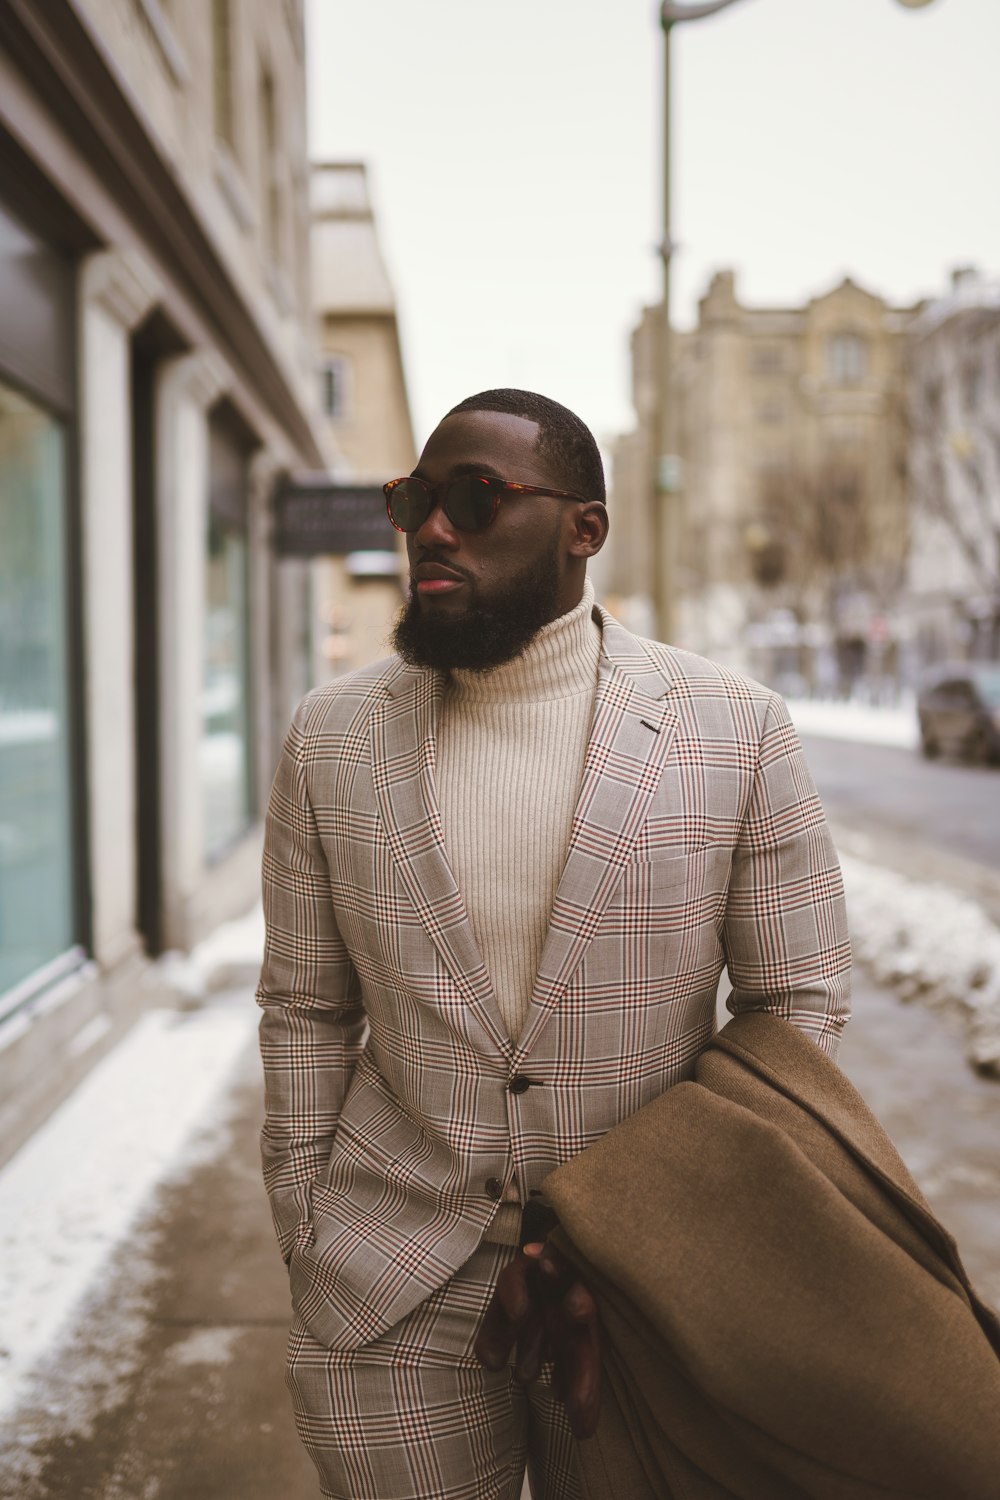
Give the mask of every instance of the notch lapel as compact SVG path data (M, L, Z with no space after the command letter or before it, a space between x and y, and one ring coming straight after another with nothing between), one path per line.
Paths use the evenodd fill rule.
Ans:
M652 665L633 636L601 610L605 646L600 663L594 717L564 871L559 884L527 1019L518 1042L518 1057L528 1052L563 995L597 930L599 923L628 863L663 772L679 719L661 700L670 684Z
M443 677L431 670L412 670L401 673L370 717L371 761L374 787L389 845L398 871L416 913L461 994L499 1049L509 1057L511 1048L484 961L477 944L447 855L434 777L436 727L443 689Z

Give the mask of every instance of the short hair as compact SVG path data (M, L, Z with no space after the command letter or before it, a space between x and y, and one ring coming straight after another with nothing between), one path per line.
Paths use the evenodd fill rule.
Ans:
M447 416L470 411L498 412L535 421L540 429L535 449L551 463L565 487L579 493L589 500L606 502L605 476L599 449L591 431L577 415L556 401L536 393L515 388L498 388L467 397L448 412Z

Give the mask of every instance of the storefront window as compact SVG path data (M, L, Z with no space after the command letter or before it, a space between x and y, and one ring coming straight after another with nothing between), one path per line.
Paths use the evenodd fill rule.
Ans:
M68 950L73 944L73 834L71 806L65 588L64 430L43 410L0 381L0 996Z
M210 858L220 855L249 827L252 811L250 750L248 553L245 517L245 462L226 434L211 431L211 490L207 544L207 591L205 624L201 763L205 854Z

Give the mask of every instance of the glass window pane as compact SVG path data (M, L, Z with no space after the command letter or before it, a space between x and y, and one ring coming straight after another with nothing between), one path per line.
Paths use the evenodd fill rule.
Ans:
M247 551L245 533L222 525L215 515L210 515L208 540L206 626L203 687L203 733L201 751L204 845L207 856L219 854L249 826L251 814L249 747Z
M60 427L48 414L0 382L0 994L73 946L73 834L71 810L65 599L64 435Z
M867 371L867 347L865 341L858 335L845 333L832 336L828 344L828 363L830 378L837 384L856 384L865 378Z

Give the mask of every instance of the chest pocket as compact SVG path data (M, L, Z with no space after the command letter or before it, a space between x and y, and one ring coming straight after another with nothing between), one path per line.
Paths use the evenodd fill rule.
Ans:
M607 910L607 919L623 933L678 933L710 923L722 922L732 851L720 846L707 846L672 856L635 859L627 865Z

